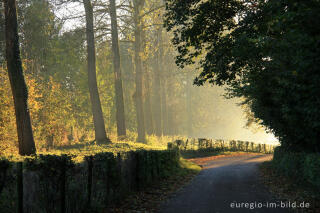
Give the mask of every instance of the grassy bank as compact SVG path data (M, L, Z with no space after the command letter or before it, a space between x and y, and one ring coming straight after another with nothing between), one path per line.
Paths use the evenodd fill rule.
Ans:
M170 137L166 136L162 137L158 137L153 135L147 137L146 143L140 143L135 141L136 134L131 133L126 136L128 137L119 140L115 134L109 135L112 143L108 144L98 145L93 141L81 142L76 141L72 141L68 144L58 146L48 147L43 147L41 146L37 147L37 155L72 155L74 161L81 162L85 156L90 156L99 153L110 152L114 154L140 150L167 150L167 143L175 140L179 137ZM14 144L12 144L5 149L0 149L0 157L8 159L11 161L21 161L25 157L21 157L18 153L18 151Z

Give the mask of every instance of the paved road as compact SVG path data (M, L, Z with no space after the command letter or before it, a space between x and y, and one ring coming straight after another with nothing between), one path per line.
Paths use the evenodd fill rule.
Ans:
M248 212L267 213L265 212L280 213L289 212L288 209L278 208L259 208L258 205L267 205L267 202L275 202L280 205L280 201L273 198L263 185L259 181L258 164L264 161L271 159L271 155L249 154L243 155L222 157L208 162L204 165L203 169L197 177L195 177L191 183L172 196L170 200L165 202L162 206L160 213L221 213L235 212L237 213ZM245 208L245 203L252 206L253 209ZM243 205L242 208L236 208L236 205ZM258 208L253 208L255 204ZM230 207L234 204L234 208Z

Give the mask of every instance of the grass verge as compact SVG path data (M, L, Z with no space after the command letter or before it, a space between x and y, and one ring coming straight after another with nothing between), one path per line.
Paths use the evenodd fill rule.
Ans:
M272 166L272 161L268 161L260 164L260 169L262 182L266 185L270 192L279 198L292 202L303 203L301 202L307 203L306 202L310 203L310 208L305 208L297 209L299 208L294 209L294 212L309 213L316 213L320 212L320 192L313 187L309 184L304 182L299 182L293 177L288 177L283 175L276 172Z

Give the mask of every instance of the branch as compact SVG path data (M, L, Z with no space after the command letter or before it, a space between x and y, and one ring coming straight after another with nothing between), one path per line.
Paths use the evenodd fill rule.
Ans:
M144 17L144 16L149 14L155 11L165 7L165 5L161 5L159 6L154 8L148 11L140 16L139 15L140 18Z

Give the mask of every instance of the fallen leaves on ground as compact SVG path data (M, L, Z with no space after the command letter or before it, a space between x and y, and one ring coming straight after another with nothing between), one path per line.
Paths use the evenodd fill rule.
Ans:
M219 158L226 157L236 156L243 155L253 154L254 153L238 152L240 153L234 152L236 153L224 154L213 156L206 157L196 158L187 159L187 160L192 162L201 166L203 166L209 162Z
M104 211L109 213L148 213L157 212L162 202L167 199L171 196L177 191L192 180L196 173L191 173L191 172L187 174L171 177L158 182L149 187L144 190L131 195L117 205L109 208Z

